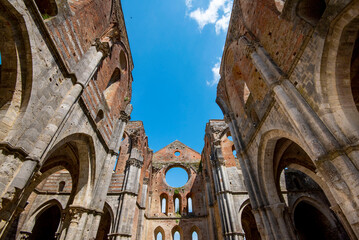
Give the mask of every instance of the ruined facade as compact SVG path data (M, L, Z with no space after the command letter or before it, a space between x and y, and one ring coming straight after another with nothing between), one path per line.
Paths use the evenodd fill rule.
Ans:
M359 235L358 187L359 181L358 118L358 55L359 1L291 0L235 0L222 60L218 87L217 102L224 114L224 120L209 120L206 126L203 151L199 153L177 140L154 153L149 147L142 121L130 121L133 65L120 0L1 0L0 5L0 51L1 55L0 76L0 239L12 240L31 239L151 240L173 239L178 235L181 240L196 239L207 240L226 239L357 239ZM182 187L171 187L166 180L166 173L176 167L184 169L188 175L188 181Z

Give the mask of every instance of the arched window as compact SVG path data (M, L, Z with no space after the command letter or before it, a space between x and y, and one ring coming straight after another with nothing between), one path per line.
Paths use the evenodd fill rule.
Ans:
M168 212L168 198L167 194L163 193L160 196L161 212L162 213L167 214Z
M325 0L301 0L297 6L297 12L298 16L313 25L316 25L322 16L326 8L326 4Z
M121 50L120 55L120 66L123 71L126 71L127 69L127 59L125 54L123 50Z
M176 240L181 240L181 237L179 231L176 231L174 234L173 239Z
M196 231L193 231L192 236L192 240L198 240L198 235Z
M167 203L166 198L162 198L161 203L161 211L162 213L166 213L166 209Z
M188 197L187 202L188 213L192 213L193 212L192 207L193 207L192 204L192 198L190 197Z
M115 96L118 85L119 86L118 82L119 83L121 79L121 72L119 68L116 68L113 73L110 79L104 92L104 95L107 102L109 106L111 106Z
M175 207L174 210L175 208L175 213L180 213L180 202L178 197L176 197L175 200Z
M59 181L58 192L62 192L64 189L65 185L65 181L61 181L60 183Z
M51 18L49 17L56 16L58 12L57 6L55 0L35 0L37 6L44 19Z
M156 238L156 240L162 240L162 233L160 232L158 232Z
M164 231L162 227L158 226L155 230L154 232L154 236L155 240L164 240L166 239Z

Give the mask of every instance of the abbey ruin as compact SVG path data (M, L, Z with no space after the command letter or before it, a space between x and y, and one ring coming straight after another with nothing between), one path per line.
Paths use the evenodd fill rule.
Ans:
M199 153L179 141L174 141L155 153L150 148L142 121L130 121L133 63L120 0L0 0L0 104L0 239L5 240L106 240L169 240L179 236L181 240L199 239L204 240L262 240L359 239L359 61L359 0L234 0L220 71L221 78L217 88L217 102L225 118L208 120L204 134L204 149ZM170 187L166 181L166 173L175 166L184 169L189 176L186 184L178 188Z

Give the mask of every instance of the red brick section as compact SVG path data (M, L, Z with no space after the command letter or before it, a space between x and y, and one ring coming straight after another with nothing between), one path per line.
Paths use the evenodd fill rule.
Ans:
M152 194L150 207L147 212L150 221L149 225L148 234L154 235L155 229L159 226L163 228L165 232L166 238L170 239L171 232L175 226L179 226L181 230L181 234L184 239L190 239L193 227L198 227L203 235L202 239L206 239L207 229L207 219L206 204L204 201L203 191L204 181L201 174L201 166L200 168L201 155L192 149L183 144L178 141L176 141L155 153L152 160L152 168L153 170L150 190ZM184 168L189 174L189 180L183 187L177 188L170 187L165 180L166 171L172 167L177 166ZM163 193L168 196L168 213L161 213L161 201L160 197ZM175 213L174 204L174 196L180 196L180 215ZM188 213L187 197L192 196L192 213ZM179 156L175 156L175 152L180 152Z
M72 187L72 179L70 173L66 170L59 170L61 171L56 172L48 177L39 184L36 189L41 192L44 192L55 193L59 192L59 186L60 182L64 181L65 182L65 186L62 192L63 193L71 193Z

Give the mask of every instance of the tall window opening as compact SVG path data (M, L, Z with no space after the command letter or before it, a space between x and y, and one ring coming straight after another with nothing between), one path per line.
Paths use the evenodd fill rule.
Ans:
M116 94L116 90L118 86L121 79L121 72L119 68L116 68L111 76L111 77L104 92L104 95L107 102L110 107Z
M158 232L156 238L156 240L162 240L162 233L160 232Z
M0 53L0 82L1 80L1 69L2 65L1 52Z
M127 69L127 59L125 54L123 50L121 50L120 55L120 66L123 71L126 71Z
M198 240L198 235L196 231L195 230L192 234L192 240Z
M175 213L180 213L180 202L178 197L176 197L175 200Z
M57 5L55 0L35 0L37 6L44 19L46 19L57 15L58 11Z
M177 230L174 234L174 240L181 240L181 237L179 232Z
M193 211L192 206L193 208L192 203L192 198L190 197L188 197L187 201L188 213L192 213Z
M162 213L166 213L167 211L166 212L167 204L166 198L162 198L161 205L162 203L161 207L161 211Z
M65 185L65 181L60 181L62 182L59 182L58 192L62 192L64 189Z
M162 193L160 197L161 205L161 213L167 214L168 210L168 199L167 195L163 193L163 195Z
M301 0L298 5L297 8L297 13L299 17L300 17L309 23L313 25L316 25L322 16L326 8L326 4L325 0Z

